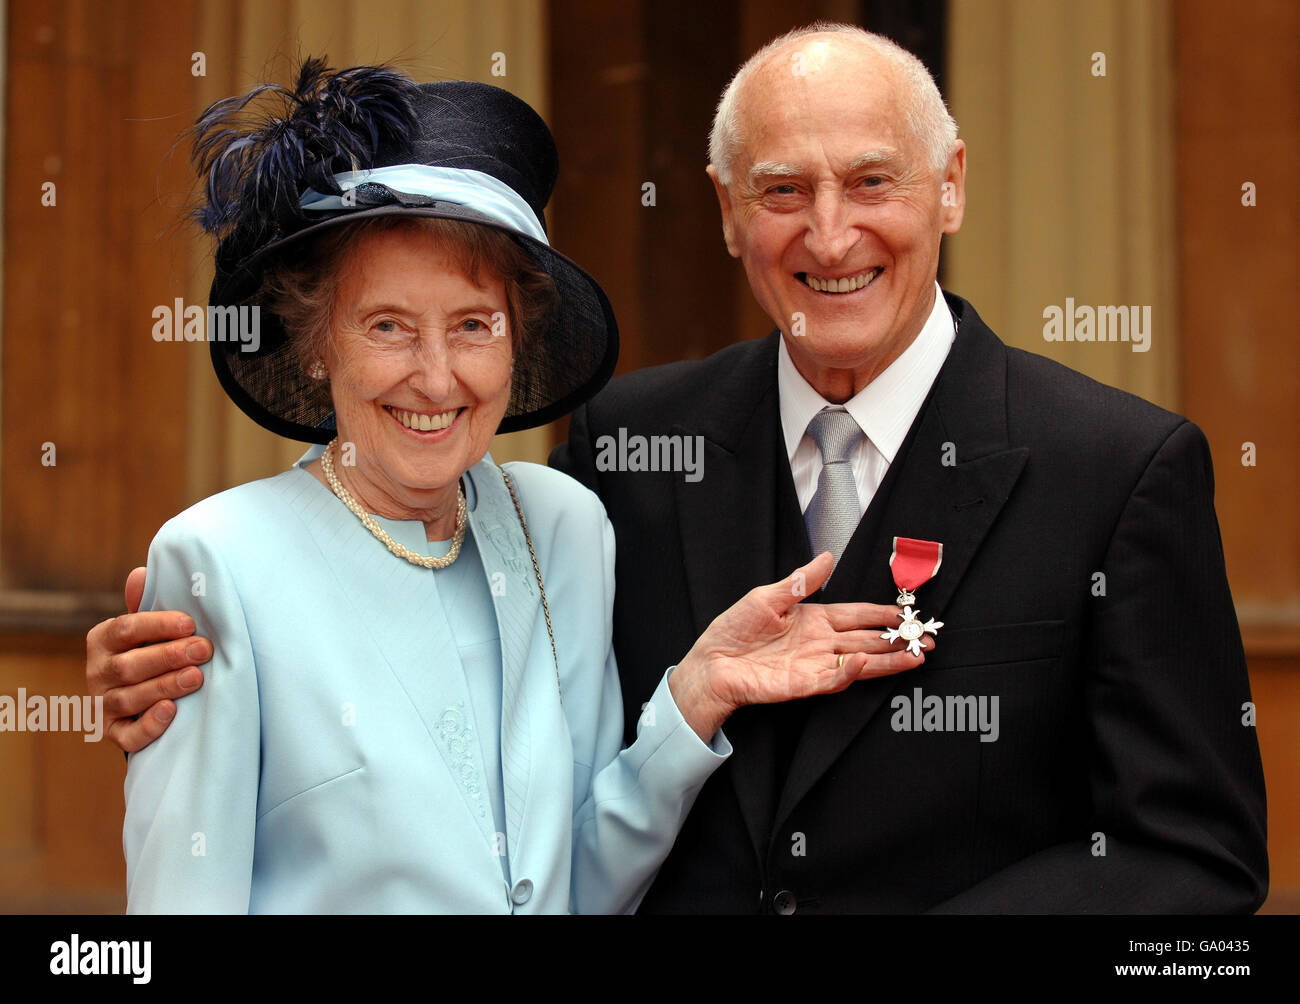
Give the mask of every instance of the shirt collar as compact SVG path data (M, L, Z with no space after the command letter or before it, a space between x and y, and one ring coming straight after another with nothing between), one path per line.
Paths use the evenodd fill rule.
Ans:
M852 416L887 462L892 462L947 356L955 335L952 315L940 287L935 283L935 305L918 335L899 357L856 395L841 406ZM825 400L798 372L782 335L779 348L778 387L782 425L788 457L792 459L813 417L825 407L838 407Z

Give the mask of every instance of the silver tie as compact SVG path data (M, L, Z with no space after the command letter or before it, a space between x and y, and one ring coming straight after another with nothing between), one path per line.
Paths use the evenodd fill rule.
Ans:
M864 433L853 417L845 411L826 408L813 417L807 429L807 434L817 445L822 455L823 467L819 476L817 489L804 515L813 557L829 549L837 565L860 519L859 498L851 461L853 451L864 437Z

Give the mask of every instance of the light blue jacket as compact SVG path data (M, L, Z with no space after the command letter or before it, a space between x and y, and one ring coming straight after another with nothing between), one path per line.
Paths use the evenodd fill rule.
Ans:
M166 523L151 544L143 609L185 609L216 648L200 691L178 702L178 715L162 738L129 759L124 829L129 912L321 912L590 913L631 911L644 895L703 783L732 750L720 731L707 746L683 720L663 677L640 717L637 741L620 752L624 716L611 640L614 570L613 531L597 498L574 480L536 464L508 464L544 577L559 660L559 685L529 550L500 471L488 457L467 472L473 505L469 521L492 592L502 655L501 776L507 832L496 834L482 758L464 731L472 710L460 656L428 571L392 556L328 490L301 467L208 498ZM413 549L424 545L421 524L384 521L388 530Z

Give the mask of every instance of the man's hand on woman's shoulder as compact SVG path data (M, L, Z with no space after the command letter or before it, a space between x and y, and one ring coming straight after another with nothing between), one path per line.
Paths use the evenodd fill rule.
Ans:
M103 697L107 737L129 754L147 746L165 732L177 711L173 701L197 690L204 681L198 665L212 658L212 642L194 635L195 625L190 615L177 611L138 611L145 584L145 568L135 568L127 578L125 592L127 613L98 623L87 634L86 684L91 697Z

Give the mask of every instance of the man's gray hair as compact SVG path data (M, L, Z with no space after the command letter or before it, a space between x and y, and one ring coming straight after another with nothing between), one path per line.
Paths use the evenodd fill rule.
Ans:
M957 136L957 125L948 110L933 78L920 59L888 38L869 32L858 26L839 23L818 22L791 31L775 39L753 54L738 70L724 91L716 110L709 142L709 157L724 185L730 184L734 159L740 147L738 119L738 95L749 76L776 51L804 37L821 34L838 34L852 36L889 62L902 76L907 87L906 115L910 129L926 149L931 169L938 174L945 169Z

